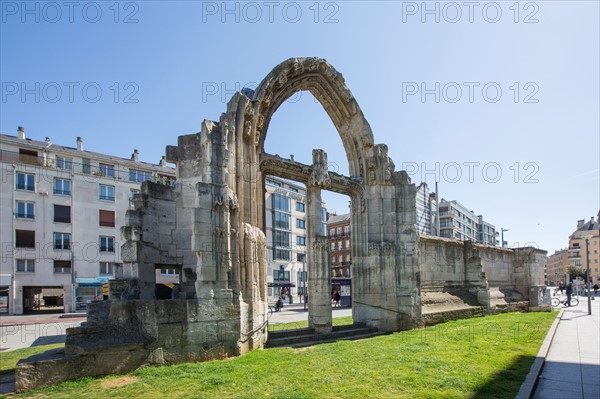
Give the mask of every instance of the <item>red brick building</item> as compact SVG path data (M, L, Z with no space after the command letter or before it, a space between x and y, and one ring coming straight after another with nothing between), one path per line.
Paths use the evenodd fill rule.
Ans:
M342 306L351 306L351 265L352 261L351 238L350 213L340 215L328 214L327 227L327 232L330 244L330 248L332 272L332 290L336 290L340 292Z

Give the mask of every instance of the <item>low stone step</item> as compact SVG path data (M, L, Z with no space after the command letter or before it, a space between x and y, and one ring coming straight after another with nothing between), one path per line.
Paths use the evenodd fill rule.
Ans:
M378 330L374 327L370 327L363 324L353 324L355 325L334 326L330 334L315 334L313 329L303 329L280 331L269 334L269 339L267 343L267 347L295 346L302 345L311 345L315 343L326 342L333 342L337 340L348 339L366 338L371 336L378 335Z
M300 329L281 330L275 331L269 331L269 339L275 339L293 336L302 335L314 334L315 332L314 328L302 328Z

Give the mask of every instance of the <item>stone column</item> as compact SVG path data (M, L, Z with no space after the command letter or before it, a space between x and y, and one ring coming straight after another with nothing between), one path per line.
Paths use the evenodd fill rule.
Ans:
M332 310L330 293L331 287L331 271L329 259L329 244L327 238L322 235L321 206L321 188L314 186L307 187L308 208L307 211L308 229L307 233L308 257L308 295L309 327L314 327L317 334L329 334L332 330Z

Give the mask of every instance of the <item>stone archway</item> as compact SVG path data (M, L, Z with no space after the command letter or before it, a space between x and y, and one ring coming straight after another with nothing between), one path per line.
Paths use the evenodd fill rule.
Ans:
M338 192L350 195L352 202L352 239L354 274L353 303L353 320L389 331L412 326L419 316L416 246L414 188L405 172L394 172L394 164L387 154L387 145L375 145L371 129L353 95L347 87L341 74L322 58L292 58L276 66L265 78L254 92L247 90L235 95L228 105L228 112L222 116L220 124L232 127L239 134L227 136L235 141L235 145L229 140L229 181L240 202L239 222L263 229L264 189L262 165L278 163L263 148L271 118L284 101L299 91L310 91L329 115L340 136L347 155L350 176L336 176L327 170L326 154L319 152L313 153L313 165L285 164L283 159L277 167L279 175L289 173L298 168L305 170L300 181L307 185L308 199L320 204L321 189L331 189L331 180L342 181ZM316 207L309 213L308 260L319 266L312 276L313 281L317 280L319 301L314 302L313 314L323 314L308 319L324 332L331 328L331 310L325 311L325 304L329 305L329 267L321 263L328 259L326 241L316 230L310 228L312 218L315 227ZM244 245L240 237L240 249Z

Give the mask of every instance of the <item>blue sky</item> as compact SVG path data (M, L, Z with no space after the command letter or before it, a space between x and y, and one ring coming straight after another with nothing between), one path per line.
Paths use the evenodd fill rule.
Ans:
M599 211L599 108L599 2L593 1L478 2L472 6L464 2L278 2L202 2L198 1L76 2L1 1L0 76L2 87L0 132L15 135L17 126L25 126L28 137L74 146L76 136L83 136L86 149L127 157L138 147L142 161L158 162L166 145L176 144L177 135L197 132L203 119L218 120L235 88L256 87L275 65L292 56L314 56L327 59L344 77L371 126L377 143L386 143L397 170L408 169L413 182L427 181L431 187L438 179L442 198L456 199L498 227L511 229L505 235L511 247L530 243L551 252L566 246L577 219L588 219ZM272 119L266 144L266 151L310 163L312 148L324 148L340 173L347 172L347 160L338 135L323 109L309 93L302 93L285 102ZM341 213L346 210L347 198L327 195L328 207Z

